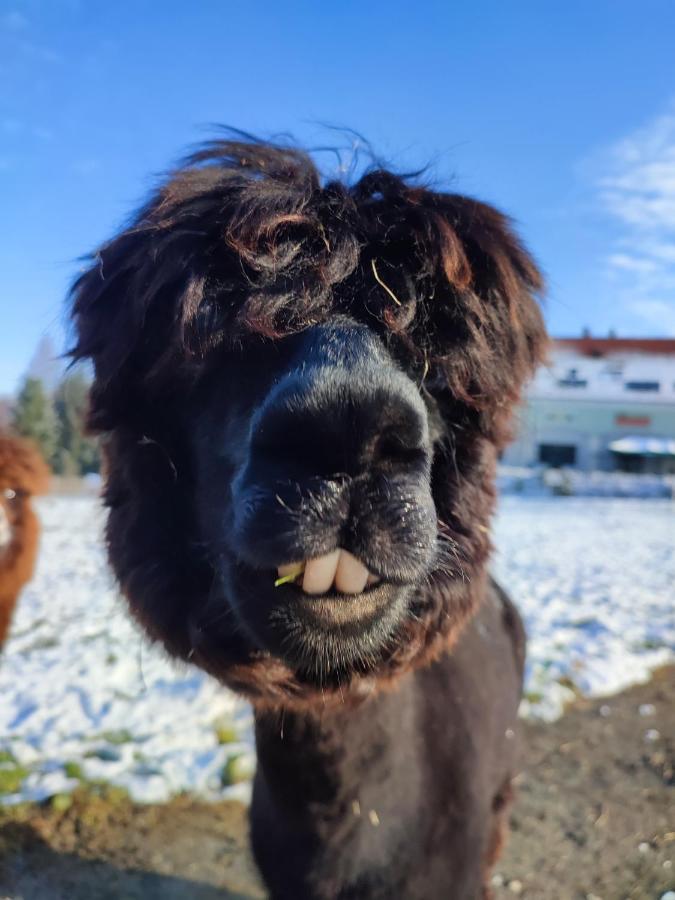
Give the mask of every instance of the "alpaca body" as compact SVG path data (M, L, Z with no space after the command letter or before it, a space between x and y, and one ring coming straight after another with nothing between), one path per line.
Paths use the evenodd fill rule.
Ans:
M501 818L515 764L517 707L520 699L524 642L522 626L513 606L497 587L491 584L484 602L454 648L430 666L407 674L393 689L373 695L355 708L334 708L306 713L278 712L258 713L256 720L258 766L251 813L254 855L275 899L307 898L404 898L412 900L471 900L480 896L483 880L500 842Z

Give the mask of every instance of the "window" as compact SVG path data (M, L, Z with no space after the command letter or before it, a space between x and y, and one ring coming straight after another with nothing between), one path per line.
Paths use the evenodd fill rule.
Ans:
M645 392L658 392L660 388L660 382L656 381L626 381L625 386L626 390Z
M558 386L565 387L587 387L587 380L583 379L578 376L578 370L575 368L571 368L565 377L558 380Z
M538 448L538 458L540 463L556 468L564 466L574 466L576 463L577 449L575 445L547 444L540 444Z

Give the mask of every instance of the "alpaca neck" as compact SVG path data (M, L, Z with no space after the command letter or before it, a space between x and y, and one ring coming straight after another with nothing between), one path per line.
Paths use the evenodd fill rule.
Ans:
M291 711L256 714L258 764L251 808L251 834L255 858L275 900L333 900L337 897L452 897L456 900L478 897L483 869L492 846L498 846L498 820L494 811L503 806L502 794L515 768L514 732L521 687L523 632L516 615L499 590L492 586L475 616L468 622L455 645L435 662L406 674L390 689L377 692L359 705L328 706L303 714Z
M376 694L358 706L334 707L314 712L285 711L270 713L259 713L256 717L256 739L260 777L271 801L280 808L287 808L290 815L303 817L303 809L311 809L314 816L318 807L326 818L360 817L381 818L376 804L379 769L389 780L406 766L408 751L406 744L416 727L414 704L408 702L414 689L414 674L404 676L397 692ZM366 787L370 796L361 795Z
M285 712L259 713L256 717L256 738L258 763L252 807L252 835L256 858L265 876L265 860L273 860L273 878L285 888L273 897L324 897L310 889L297 868L299 858L312 872L320 871L328 896L337 896L337 885L360 880L365 872L391 865L391 852L397 852L403 836L401 831L421 816L425 803L424 768L415 764L418 710L414 701L416 675L404 676L396 692L377 694L355 708L332 708L310 713Z

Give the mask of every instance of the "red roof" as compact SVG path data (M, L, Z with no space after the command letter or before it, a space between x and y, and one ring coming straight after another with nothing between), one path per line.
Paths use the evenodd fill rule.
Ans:
M565 347L576 350L582 355L596 357L628 352L644 353L662 355L675 354L675 338L614 338L579 337L575 338L554 338L555 347Z

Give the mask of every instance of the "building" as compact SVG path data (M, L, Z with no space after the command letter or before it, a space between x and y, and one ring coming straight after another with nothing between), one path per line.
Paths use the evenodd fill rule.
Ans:
M541 465L557 467L567 466L586 470L614 470L663 474L675 473L675 339L597 338L585 335L579 338L558 339L554 342L548 365L541 368L530 386L520 413L518 439L505 452L503 462L508 465L524 466Z

